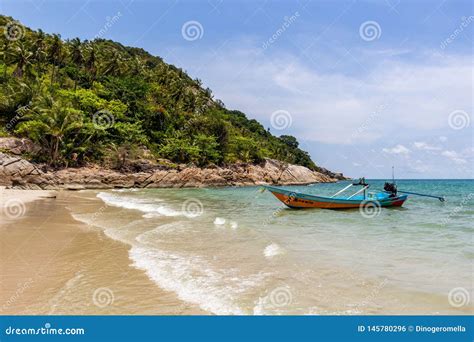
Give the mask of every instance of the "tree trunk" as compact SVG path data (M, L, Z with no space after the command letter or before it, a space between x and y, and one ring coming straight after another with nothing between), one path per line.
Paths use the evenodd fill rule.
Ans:
M53 64L52 68L51 81L51 85L53 85L55 74L55 64Z
M23 74L23 71L21 67L19 66L17 66L14 71L13 74L13 76L18 78L22 78Z
M55 167L57 164L58 155L60 139L57 137L53 137L52 149L51 154L52 163Z

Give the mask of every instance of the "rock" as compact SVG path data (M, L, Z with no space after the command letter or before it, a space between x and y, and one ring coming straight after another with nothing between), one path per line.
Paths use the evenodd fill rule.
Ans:
M74 191L82 190L86 189L86 187L82 185L78 184L66 184L68 185L64 186L64 189Z
M41 184L50 184L50 179L44 177L43 173L33 164L21 158L0 152L0 185L11 187L11 186L34 189L41 188Z
M0 150L16 155L20 155L26 153L33 154L39 152L41 148L34 144L31 140L23 138L23 139L12 137L0 137Z
M11 156L0 152L0 185L25 189L44 189L48 190L59 189L76 190L93 189L128 188L134 187L143 188L177 188L186 187L263 185L267 184L280 185L300 185L321 182L333 182L337 180L331 173L323 173L311 170L303 166L293 165L269 159L258 165L244 163L225 166L219 166L213 165L206 168L199 168L192 164L188 165L180 164L178 168L166 168L162 166L151 170L147 168L139 172L121 172L96 166L92 166L76 168L67 168L59 170L46 169L42 171L33 164L16 156Z

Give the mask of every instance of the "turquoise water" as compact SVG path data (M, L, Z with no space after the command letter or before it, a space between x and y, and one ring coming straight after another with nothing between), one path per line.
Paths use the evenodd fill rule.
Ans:
M95 222L111 237L131 244L130 257L133 266L143 270L158 286L175 293L183 300L197 304L205 310L217 314L403 314L472 313L473 269L474 251L473 246L474 180L398 180L398 189L445 196L446 201L442 203L436 199L410 196L402 208L384 208L368 217L356 209L340 211L317 209L293 210L287 208L267 191L263 192L257 187L201 189L159 189L108 191L93 194L110 206ZM307 186L284 187L299 192L323 195L332 195L349 183L341 182L335 184L318 184ZM383 181L369 181L372 189L383 188Z

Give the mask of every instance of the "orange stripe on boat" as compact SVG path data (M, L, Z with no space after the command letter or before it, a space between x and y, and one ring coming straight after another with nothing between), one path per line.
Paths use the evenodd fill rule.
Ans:
M272 194L285 204L292 207L309 208L317 208L334 209L353 208L357 208L361 205L358 204L346 203L338 203L320 202L309 200L304 199L300 199L282 194L278 193L272 192Z

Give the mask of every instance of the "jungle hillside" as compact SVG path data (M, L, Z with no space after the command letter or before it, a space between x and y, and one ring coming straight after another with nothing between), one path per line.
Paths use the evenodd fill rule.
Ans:
M186 72L139 48L124 46L118 42L102 39L83 41L77 38L63 40L60 35L31 30L10 17L0 16L0 25L4 31L0 36L1 53L0 58L0 137L14 136L28 138L42 149L27 157L31 160L55 168L83 166L92 163L119 169L133 158L166 159L176 163L191 163L198 166L221 165L243 162L258 163L267 158L305 166L313 170L320 170L305 151L299 149L297 139L290 135L274 136L256 120L249 119L240 111L227 109L222 101L214 98L210 89L205 89L199 79L192 79Z

